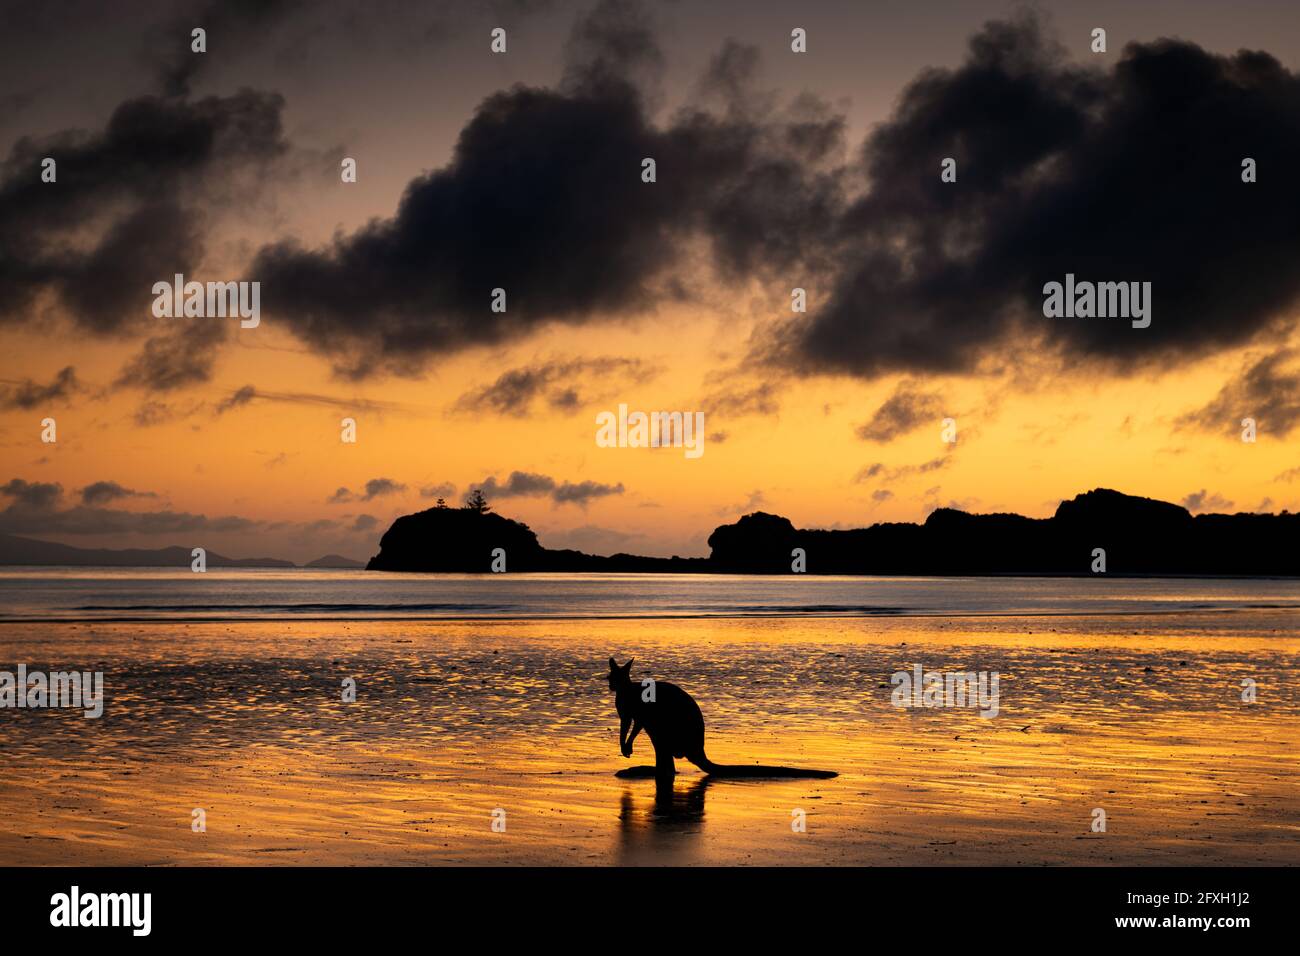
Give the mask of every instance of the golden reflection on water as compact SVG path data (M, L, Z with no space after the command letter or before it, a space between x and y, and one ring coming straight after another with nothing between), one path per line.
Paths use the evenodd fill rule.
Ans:
M108 693L105 718L91 722L60 712L0 713L0 863L619 863L638 864L1300 863L1295 762L1297 695L1294 611L1201 617L941 618L422 623L56 625L0 627L0 661L103 668ZM630 762L617 753L617 721L603 675L609 655L638 659L633 672L679 683L700 702L713 760L825 767L841 772L836 780L709 780L682 761L672 789L612 776L625 766L653 762L644 736ZM961 709L899 710L890 704L890 675L920 662L927 668L1000 672L1001 712L991 721ZM346 675L357 680L357 703L343 704L338 689ZM207 810L207 833L189 829L194 807ZM1108 832L1091 831L1092 811L1106 809ZM1241 682L1257 682L1258 703L1241 701ZM794 809L806 812L807 833L791 831ZM506 832L489 827L495 809L506 811Z

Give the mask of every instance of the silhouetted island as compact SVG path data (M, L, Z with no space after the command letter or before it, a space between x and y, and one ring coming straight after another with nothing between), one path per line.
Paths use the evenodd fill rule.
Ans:
M398 518L381 539L380 552L367 563L368 570L435 572L490 572L495 549L502 549L507 571L728 573L791 574L794 549L803 549L807 573L905 575L1093 575L1097 549L1104 550L1105 572L1112 575L1300 576L1300 514L1191 514L1179 505L1098 488L1061 503L1051 518L1035 519L1013 514L972 514L949 508L936 509L923 523L881 523L853 530L796 529L787 518L758 511L716 529L709 537L709 558L655 558L620 553L606 557L570 550L546 550L526 525L478 507L439 507Z
M380 552L369 560L367 570L435 572L490 572L495 549L503 549L506 571L629 572L706 572L713 570L707 558L659 558L630 555L596 556L573 550L554 550L542 548L535 533L525 524L488 511L472 508L437 507L397 518L380 540Z

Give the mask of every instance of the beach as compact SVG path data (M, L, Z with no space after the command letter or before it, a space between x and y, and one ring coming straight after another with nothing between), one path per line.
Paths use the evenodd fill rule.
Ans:
M0 625L0 661L54 669L72 665L104 671L106 705L99 720L71 710L0 710L0 862L9 865L612 865L1157 865L1300 864L1300 782L1295 759L1300 702L1294 608L1154 614L701 617L632 619L7 622ZM644 736L630 761L618 754L618 722L606 681L609 656L636 658L632 677L673 681L694 696L705 716L707 753L715 762L780 764L836 770L830 780L711 780L681 759L672 794L614 772L654 760ZM992 719L969 707L903 708L891 703L891 676L919 665L928 670L999 673L1000 704ZM1245 680L1255 681L1255 702L1241 699ZM347 678L356 681L356 700L343 701Z

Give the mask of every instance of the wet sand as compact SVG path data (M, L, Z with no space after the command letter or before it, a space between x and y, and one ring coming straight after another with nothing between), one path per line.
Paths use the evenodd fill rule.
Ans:
M1299 686L1294 611L1258 611L1199 616L469 622L465 623L13 624L0 626L0 667L104 670L107 708L97 721L71 711L0 710L0 864L175 865L244 864L738 864L743 865L1300 864ZM654 760L644 735L632 760L621 758L605 661L637 657L633 675L674 681L694 696L705 714L709 757L718 762L800 765L840 771L834 780L709 780L682 760L673 792L657 792L653 780L618 780L616 770ZM905 710L892 707L890 675L920 662L927 670L999 671L1001 712L991 720L963 708ZM1257 703L1240 700L1244 678L1258 682ZM340 700L345 677L357 680L357 702ZM206 833L190 828L195 807L206 812ZM1106 811L1106 832L1092 831L1096 808ZM792 832L795 810L806 815L806 832ZM492 831L496 810L504 811L505 832Z

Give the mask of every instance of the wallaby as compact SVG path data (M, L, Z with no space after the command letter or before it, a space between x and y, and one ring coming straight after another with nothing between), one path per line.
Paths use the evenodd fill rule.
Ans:
M655 750L654 777L661 782L670 782L675 774L674 758L685 758L710 775L724 777L830 778L838 775L833 771L754 765L717 765L708 759L704 746L705 724L699 707L690 695L672 683L657 681L643 686L630 678L632 659L620 667L612 656L610 660L609 686L615 693L615 702L620 721L620 748L624 757L631 757L634 739L644 728ZM623 776L641 775L634 771L620 771Z

